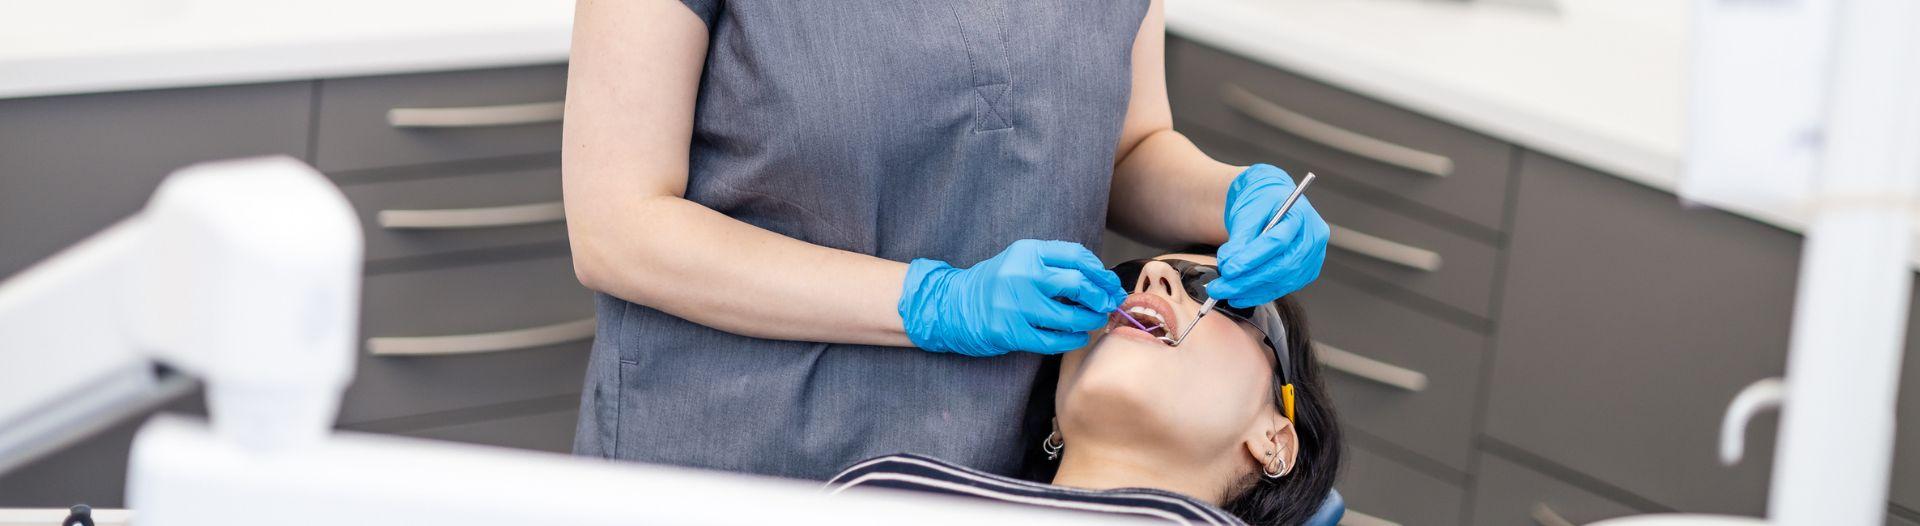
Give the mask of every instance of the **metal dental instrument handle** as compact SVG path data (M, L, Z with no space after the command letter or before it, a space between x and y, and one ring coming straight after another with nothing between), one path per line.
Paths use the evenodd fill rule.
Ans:
M1266 225L1259 232L1263 234L1279 223L1284 216L1302 195L1306 189L1317 177L1314 173L1308 172L1297 184L1295 190L1284 200L1282 204ZM1180 345L1190 334L1204 316L1212 311L1218 302L1217 298L1209 297L1203 304L1198 313L1174 339L1164 336L1159 337L1163 342L1176 347Z

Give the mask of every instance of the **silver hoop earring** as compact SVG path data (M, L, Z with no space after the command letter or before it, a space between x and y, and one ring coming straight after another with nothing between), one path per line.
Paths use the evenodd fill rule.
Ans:
M1263 466L1263 475L1269 479L1276 479L1280 478L1286 474L1286 464L1284 458L1284 448L1279 455L1269 450L1268 455L1272 460L1267 465Z
M1043 450L1046 454L1049 461L1057 460L1064 448L1064 442L1056 429L1050 433L1043 441Z

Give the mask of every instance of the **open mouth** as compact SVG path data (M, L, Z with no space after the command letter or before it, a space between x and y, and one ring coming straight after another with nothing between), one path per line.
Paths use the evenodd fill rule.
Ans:
M1109 317L1118 326L1140 329L1127 319L1129 317L1138 322L1150 336L1159 337L1168 336L1178 320L1174 316L1172 307L1165 299L1146 293L1135 293L1125 299L1114 314Z

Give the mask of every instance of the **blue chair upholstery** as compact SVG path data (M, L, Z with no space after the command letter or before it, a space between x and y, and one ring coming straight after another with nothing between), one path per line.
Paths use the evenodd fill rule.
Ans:
M1305 526L1337 526L1345 512L1344 497L1336 490L1331 490L1315 514L1305 522Z

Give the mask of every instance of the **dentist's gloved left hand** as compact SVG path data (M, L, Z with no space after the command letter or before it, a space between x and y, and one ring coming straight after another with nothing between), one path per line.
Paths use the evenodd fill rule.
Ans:
M1076 242L1029 240L1016 241L998 255L962 270L940 261L919 258L910 264L898 306L909 339L917 346L928 351L957 353L977 357L999 355L1015 351L1055 354L1080 348L1089 341L1089 332L1106 325L1105 313L1115 310L1126 294L1115 274L1107 269L1093 253Z
M1208 295L1236 307L1250 307L1273 301L1304 287L1319 276L1331 230L1305 195L1301 196L1281 221L1263 234L1262 230L1295 187L1295 181L1284 171L1271 165L1255 164L1239 174L1229 187L1225 217L1228 239L1217 251L1221 276L1206 286Z

